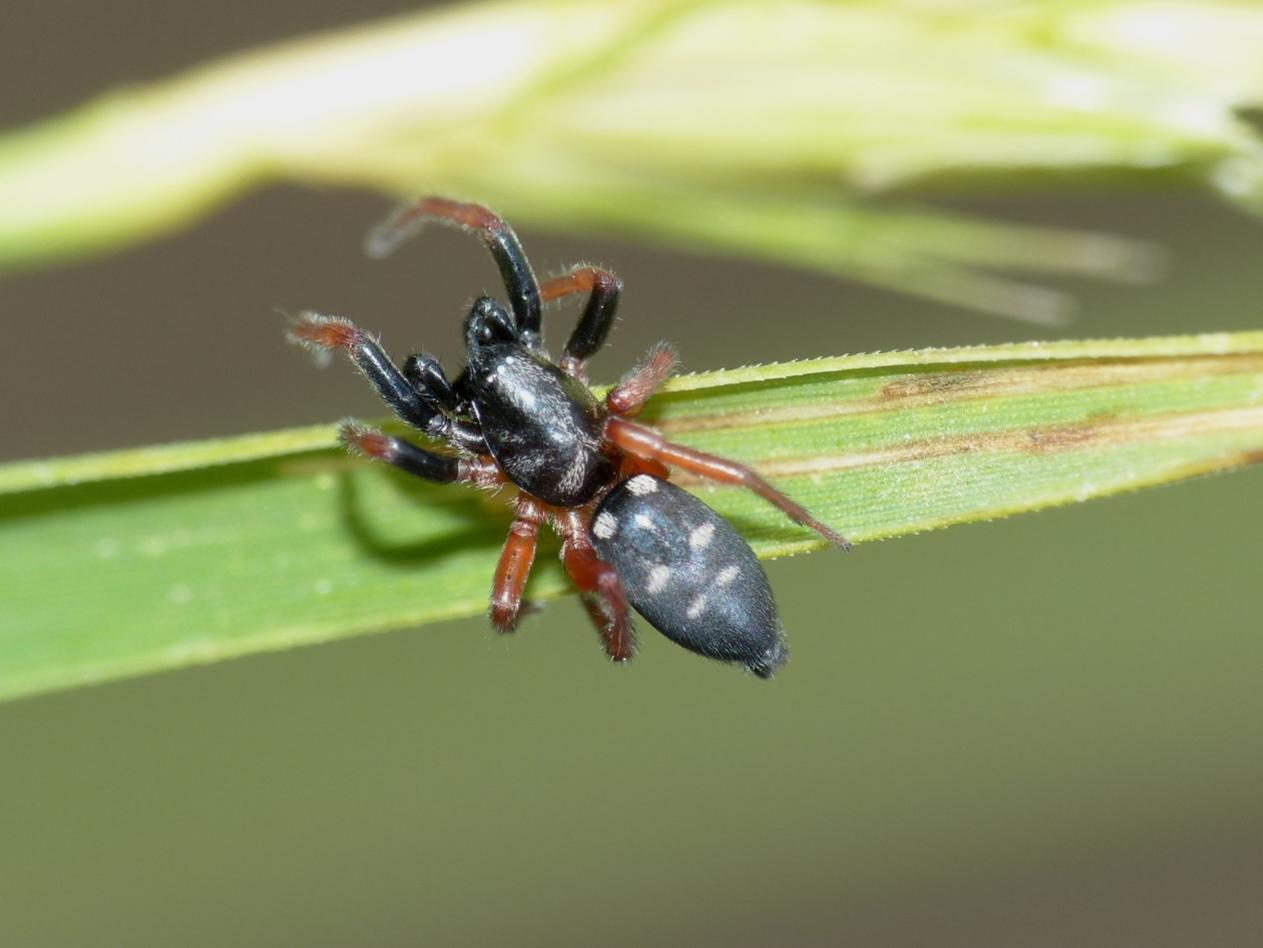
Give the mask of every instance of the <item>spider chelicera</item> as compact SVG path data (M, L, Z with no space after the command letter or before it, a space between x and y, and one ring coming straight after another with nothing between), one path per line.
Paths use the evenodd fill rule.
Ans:
M492 253L507 289L509 309L487 295L475 299L463 325L469 362L451 383L436 359L425 353L409 355L400 370L369 335L342 318L305 313L290 326L290 339L311 348L344 351L400 419L431 438L446 442L457 454L438 453L351 421L342 425L341 438L348 449L431 481L496 488L510 483L517 488L514 519L494 576L489 617L501 633L515 629L541 525L550 522L563 541L561 557L612 660L625 663L636 648L629 605L672 641L703 655L737 664L762 677L770 677L788 655L768 580L748 544L727 522L696 497L668 482L670 466L712 481L745 487L834 544L846 547L848 541L744 465L669 442L656 430L632 420L672 371L677 357L670 344L660 343L599 402L587 386L586 361L601 348L611 327L622 285L612 272L584 264L539 285L513 229L486 207L431 196L403 208L370 234L368 252L383 257L429 221L455 226L479 237ZM575 294L587 294L586 307L557 363L543 350L541 330L541 304Z

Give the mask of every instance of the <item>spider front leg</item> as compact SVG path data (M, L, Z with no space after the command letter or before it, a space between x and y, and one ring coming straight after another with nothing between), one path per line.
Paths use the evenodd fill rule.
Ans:
M491 253L501 274L516 322L525 344L532 349L539 349L541 341L541 303L538 283L519 240L510 226L491 210L481 205L436 197L427 197L400 208L370 232L365 243L366 252L373 257L386 257L406 240L415 235L427 221L457 227L480 238Z
M669 442L653 429L622 418L612 417L606 421L605 438L630 455L678 467L712 481L741 486L752 491L786 514L794 522L813 530L831 543L848 550L851 544L845 537L811 515L806 509L783 494L750 468L737 462Z
M424 396L393 363L374 339L344 318L305 312L289 326L288 335L292 342L323 352L342 350L375 388L379 395L400 418L422 431L432 432L444 417L435 401Z
M546 303L576 293L589 293L586 306L567 343L560 362L561 369L586 382L585 362L602 347L613 323L623 283L615 274L602 268L589 265L580 265L562 275L544 282L540 287L541 300Z
M370 382L387 405L404 421L427 434L448 439L460 447L473 453L485 453L485 444L475 427L455 417L457 398L436 359L422 354L410 356L401 372L373 338L346 319L306 312L289 326L288 334L291 341L322 352L342 350Z
M635 651L635 640L628 599L620 579L612 566L599 558L588 535L587 528L579 511L573 510L564 513L560 526L564 538L562 553L563 564L583 596L584 605L600 635L605 649L611 660L622 663L631 660Z
M465 483L484 488L498 487L507 480L498 466L490 456L467 458L444 455L421 448L406 440L354 422L346 422L340 427L339 440L348 450L374 460L382 461L423 479L442 484Z
M499 632L506 633L514 631L519 619L524 588L534 561L540 526L547 518L546 511L540 503L523 492L519 492L515 505L516 515L503 548L493 581L490 613L491 621Z

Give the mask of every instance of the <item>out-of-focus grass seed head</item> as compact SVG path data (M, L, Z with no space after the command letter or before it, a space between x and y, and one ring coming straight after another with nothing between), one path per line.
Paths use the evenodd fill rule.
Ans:
M490 201L519 224L643 235L684 245L759 256L1037 322L1057 322L1066 312L1061 296L984 272L1007 268L1135 280L1153 274L1153 248L1109 236L984 222L913 205L910 189L962 179L975 191L1018 171L1162 173L1254 211L1263 193L1259 136L1240 110L1263 100L1263 8L1226 0L1123 2L1103 0L1047 4L913 0L759 3L652 0L594 3L536 1L473 5L410 16L235 56L154 85L117 93L0 141L0 265L33 264L137 241L185 223L247 187L284 179L374 187L398 194L440 190Z

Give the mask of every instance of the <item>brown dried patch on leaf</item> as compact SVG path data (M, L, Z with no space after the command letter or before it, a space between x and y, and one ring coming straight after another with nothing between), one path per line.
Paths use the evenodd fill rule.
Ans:
M736 412L656 421L655 426L666 432L728 430L779 423L792 423L900 409L932 407L964 399L1009 398L1067 391L1159 384L1183 378L1203 378L1263 372L1263 354L1247 353L1243 354L1101 360L1072 360L1017 364L992 364L960 371L911 372L896 377L882 387L873 398L828 400L785 406L777 409Z
M1015 453L1045 454L1122 447L1142 441L1174 440L1254 430L1263 431L1263 405L1244 408L1136 418L1124 418L1108 414L1093 416L1082 423L929 439L863 452L780 459L754 465L762 475L771 478L830 473L859 468L913 463L926 460L970 453L1008 454ZM1234 455L1235 462L1221 465L1227 467L1256 462L1255 453L1263 454L1263 444L1258 449ZM682 483L689 483L688 476L678 476Z

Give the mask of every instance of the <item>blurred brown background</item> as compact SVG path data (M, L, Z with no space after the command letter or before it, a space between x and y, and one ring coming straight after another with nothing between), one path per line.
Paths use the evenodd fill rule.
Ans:
M1263 665L1255 519L1263 473L1257 470L1028 517L770 564L796 660L769 686L687 655L647 630L640 659L627 671L607 667L575 602L556 603L507 642L476 620L376 636L0 706L0 945L690 944L741 945L1255 945L1263 933ZM389 204L377 195L273 190L234 206L188 234L102 260L0 280L8 328L0 354L6 459L236 433L381 412L363 382L340 365L320 374L283 342L277 307L341 312L379 330L396 354L422 345L456 362L462 303L495 282L492 264L462 235L436 231L384 264L360 256L361 235ZM670 336L692 370L843 352L1057 335L792 271L528 232L522 236L541 273L583 258L611 264L628 283L622 323L594 371L611 380L655 339ZM220 52L405 9L411 4L65 2L8 0L0 20L0 124L28 122L120 82L156 77ZM1196 198L1143 194L1009 194L968 205L1010 219L1073 224L1158 239L1173 250L1171 278L1153 289L1074 285L1084 312L1067 334L1109 336L1260 327L1263 226Z

